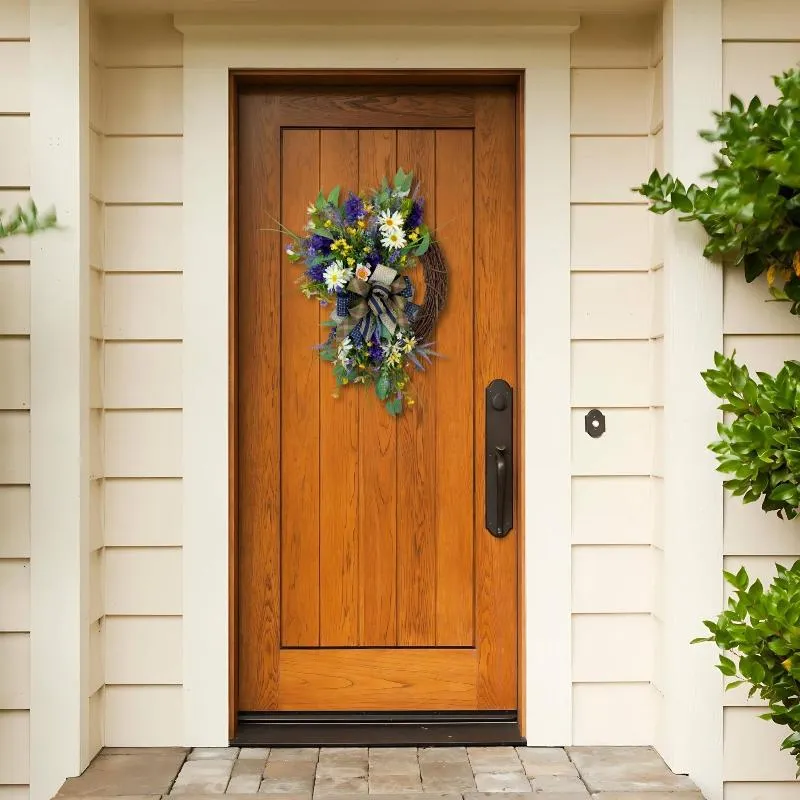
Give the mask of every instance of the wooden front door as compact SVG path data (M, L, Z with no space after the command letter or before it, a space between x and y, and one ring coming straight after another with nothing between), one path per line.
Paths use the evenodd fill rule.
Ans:
M517 708L519 533L496 539L485 529L484 391L495 377L518 386L518 227L516 91L510 86L243 88L239 92L237 115L237 227L234 318L235 434L236 679L239 711L354 711L513 710ZM441 242L450 273L448 300L433 337L441 357L425 372L412 375L417 404L398 418L391 417L369 388L343 387L337 399L330 364L321 363L314 346L326 335L319 323L331 313L301 295L295 282L303 268L287 260L275 221L301 231L308 205L321 189L368 189L401 168L414 171L424 196L426 220ZM418 300L423 278L414 276Z

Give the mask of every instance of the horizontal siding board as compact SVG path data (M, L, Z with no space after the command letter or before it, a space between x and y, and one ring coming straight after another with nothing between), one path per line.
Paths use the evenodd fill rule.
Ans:
M105 402L108 409L136 408L163 409L181 408L182 402L182 345L178 342L109 342L105 348Z
M99 340L103 338L104 334L103 330L105 313L105 280L103 272L95 270L90 270L89 277L90 299L89 322L91 337Z
M780 743L789 734L789 730L769 721L760 719L758 715L763 711L758 708L725 708L724 713L724 754L723 761L724 779L731 781L763 781L794 780L797 766L788 751L780 751Z
M0 39L28 39L30 34L29 13L29 0L3 0L2 7L0 11Z
M724 501L724 517L725 521L724 550L726 555L788 555L800 554L800 519L789 521L780 519L774 511L766 515L762 510L760 502L743 504L740 499L733 497L726 493Z
M145 137L121 138L106 138L103 144L103 200L108 203L180 203L182 198L182 144L180 138L149 138Z
M572 312L571 331L573 339L646 339L650 337L651 323L651 283L649 273L586 273L572 273L571 280L571 308Z
M99 409L90 409L89 416L89 450L90 458L89 462L90 478L94 479L101 478L104 474L105 469L104 464L105 460L104 445L104 436L103 432L104 424L104 412Z
M148 69L106 69L105 74L104 92L105 96L105 135L177 135L182 133L182 70L178 68Z
M0 560L0 632L28 632L30 628L30 563L26 560Z
M724 800L797 800L798 794L798 787L796 779L785 782L767 782L745 781L737 782L727 781L724 786Z
M663 125L663 63L659 62L652 70L652 87L653 97L651 106L650 127L650 132L653 133L660 131Z
M119 480L107 480L104 487L105 515L104 523L105 543L112 546L177 546L181 545L182 507L182 483L180 479L123 479Z
M608 136L646 135L650 133L651 127L652 84L653 76L649 68L637 69L572 69L571 133L575 135Z
M104 675L104 622L101 618L90 623L89 628L89 675L88 692L89 696L94 695L105 684Z
M571 347L572 358L571 362L572 376L571 383L572 405L578 407L612 406L617 407L639 407L649 405L651 394L651 348L649 340L639 341L573 341Z
M779 96L779 91L772 80L772 76L779 75L796 66L800 58L800 42L776 42L738 43L728 42L723 45L723 96L727 99L730 94L736 94L747 104L753 96L757 96L765 103L774 103ZM758 65L757 69L752 68L754 64Z
M182 577L181 548L121 548L107 547L105 553L105 611L107 615L125 615L142 616L152 615L173 616L181 614Z
M0 265L0 335L28 335L30 331L30 271L28 266L23 264ZM27 237L12 237L11 241ZM4 240L4 248L10 251L10 247L6 248Z
M91 552L89 556L89 624L101 619L105 612L105 549L100 549Z
M650 479L646 477L577 477L572 479L572 544L649 544L651 540L651 488Z
M618 683L625 682L646 682L651 679L653 667L654 635L653 620L650 614L577 614L572 617L572 647L573 681L581 683L598 682Z
M577 746L645 746L653 743L655 731L656 707L656 692L649 683L631 683L601 684L581 683L573 685L573 744Z
M30 484L30 414L26 411L0 411L0 484Z
M588 15L582 16L580 26L571 37L571 67L588 68L636 68L649 66L651 41L656 20L651 16L626 16L623 21L617 16L597 16Z
M26 784L22 784L18 785L0 785L0 800L30 800L30 787Z
M89 189L91 197L102 201L105 197L105 193L103 185L104 155L104 140L100 134L96 131L90 129L89 136Z
M752 0L726 0L723 4L722 30L724 39L759 39L766 40L795 39L800 40L800 21L798 17L796 0L758 0L757 11Z
M0 486L0 544L0 558L22 559L30 557L30 487L26 485Z
M776 554L764 555L725 556L723 560L724 569L731 572L736 573L740 568L744 567L751 581L760 580L765 587L773 580L777 573L776 564L781 564L788 567L794 563L797 557L793 554L780 555ZM726 594L730 595L733 591L731 587L726 584Z
M105 744L104 726L105 710L105 688L103 686L88 698L88 751L92 753L98 752Z
M797 327L797 335L726 335L724 343L725 354L730 356L736 353L736 359L738 363L746 365L755 378L755 372L760 371L776 374L783 366L785 361L796 359L800 353L800 321Z
M104 113L103 109L104 103L103 93L104 75L104 69L96 63L92 61L89 67L89 78L90 82L89 93L89 122L91 129L102 134L104 131Z
M650 214L645 205L586 205L574 204L571 209L571 266L581 270L638 270L649 269L650 263Z
M13 79L7 79L0 81L0 109L4 113L25 113L30 111L30 97L29 73L30 61L30 44L26 42L18 42L0 41L0 75L7 76L13 76Z
M105 308L105 339L110 340L180 340L182 336L182 282L180 274L136 274L106 273L104 282Z
M182 667L182 622L180 617L120 617L108 616L105 621L105 681L110 684L180 684Z
M585 431L585 410L577 409L572 411L572 474L578 476L634 475L650 476L652 463L652 425L650 409L625 409L603 408L606 421L606 431L600 438L592 438Z
M608 614L625 613L645 613L653 610L653 564L651 548L647 546L602 546L577 545L572 547L572 591L573 613L580 614L604 613Z
M105 267L107 271L163 272L180 271L182 267L182 208L178 206L112 206L105 209L106 241L106 252Z
M90 266L101 271L104 267L104 246L105 210L102 202L93 198L90 201L90 229L89 233L90 237L89 241L90 245Z
M109 478L169 478L182 476L182 423L180 411L165 410L149 411L114 411L105 413L105 476Z
M0 633L0 709L28 709L30 705L30 635L26 633Z
M571 142L571 202L576 203L645 203L644 199L630 189L644 181L651 170L649 136L636 137L574 137Z
M103 508L104 482L102 478L95 478L90 481L89 514L89 545L90 551L102 549L104 544L103 537Z
M0 116L0 186L7 187L30 187L30 118L26 116ZM0 48L5 46L0 42Z
M724 334L800 334L800 319L788 313L788 308L771 301L767 284L763 277L750 284L746 283L743 270L736 268L727 268L724 274Z
M0 712L0 784L27 784L29 780L29 749L30 727L29 712L25 710L5 710Z
M126 15L105 17L102 41L102 62L107 68L118 67L167 67L180 66L182 62L182 35L173 27L171 14L133 17Z
M664 379L664 342L663 338L659 338L651 340L651 372L652 376L651 385L651 401L654 406L663 406L664 400L664 393L663 389Z
M104 345L103 341L93 338L90 342L89 351L90 349L89 367L90 389L89 397L90 401L90 408L95 409L101 409L103 406L103 389Z
M0 256L0 268L4 267L2 262L24 262L30 260L30 238L26 236L15 236L3 240ZM30 198L30 191L18 190L5 190L0 187L0 212L8 213L18 205L26 205ZM0 313L0 324L3 324L3 315ZM0 327L0 333L7 332Z
M3 378L0 382L0 410L21 410L30 408L30 345L29 338L0 338L0 374Z
M181 686L118 686L108 685L105 690L105 747L161 747L180 746L184 744L182 690Z

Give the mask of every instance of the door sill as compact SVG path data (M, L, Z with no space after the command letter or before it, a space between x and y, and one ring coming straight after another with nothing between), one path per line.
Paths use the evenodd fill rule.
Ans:
M236 733L231 742L231 746L248 747L316 747L337 746L368 747L412 746L521 746L525 744L515 712L489 712L441 713L419 712L376 713L366 712L349 714L323 712L315 714L265 713L240 713Z

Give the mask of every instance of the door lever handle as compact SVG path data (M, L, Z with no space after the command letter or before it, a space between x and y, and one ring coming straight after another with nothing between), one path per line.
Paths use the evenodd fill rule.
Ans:
M503 523L505 512L505 504L507 477L506 446L496 446L495 451L496 475L496 516L495 520L496 524L496 536L501 538L504 534Z

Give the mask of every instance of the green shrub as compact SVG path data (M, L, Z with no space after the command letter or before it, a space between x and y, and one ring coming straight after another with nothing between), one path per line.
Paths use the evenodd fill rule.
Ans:
M736 574L724 573L727 582L735 588L726 608L716 620L703 622L712 635L694 641L714 641L726 654L720 654L718 667L724 676L735 679L727 685L728 690L747 683L751 686L749 697L757 694L769 704L768 710L761 717L788 727L792 733L782 741L782 749L790 750L800 768L800 560L788 569L777 564L778 575L765 591L759 579L752 583L744 567Z
M687 187L674 177L653 172L647 182L633 190L649 198L652 212L661 214L674 210L681 214L680 220L699 220L710 238L704 250L706 257L724 256L743 266L748 283L767 270L774 297L791 301L791 313L800 315L800 71L793 70L773 79L781 94L776 104L765 105L755 96L747 106L736 96L730 96L730 110L714 113L717 129L699 133L705 140L721 145L714 170L703 176L713 184L702 188L694 184ZM782 278L784 287L773 285L776 278Z
M0 211L0 239L8 238L18 235L32 235L38 232L54 228L58 225L55 212L50 211L41 216L35 204L31 199L25 209L18 205L10 212Z
M753 380L745 366L736 365L734 358L715 353L715 368L701 374L707 386L718 397L725 401L719 408L733 416L730 424L718 424L719 440L709 446L718 458L718 471L732 475L723 485L735 496L740 496L746 504L762 498L762 509L766 512L777 511L779 516L794 519L800 506L800 415L800 362L789 360L775 377L761 372L757 373L760 382Z

